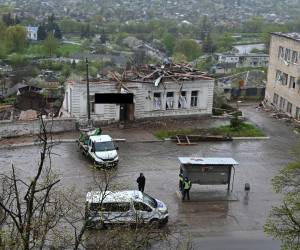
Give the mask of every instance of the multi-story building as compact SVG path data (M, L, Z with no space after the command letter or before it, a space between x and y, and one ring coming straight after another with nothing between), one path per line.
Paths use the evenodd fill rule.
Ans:
M270 48L270 55L268 75L265 98L268 102L273 104L279 110L288 114L296 119L300 119L300 33L272 33Z

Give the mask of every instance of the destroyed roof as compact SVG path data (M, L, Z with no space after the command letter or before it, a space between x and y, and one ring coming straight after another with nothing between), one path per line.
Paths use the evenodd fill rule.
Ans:
M270 34L275 35L287 38L298 41L300 41L300 33L295 32L291 33L275 32L274 32Z
M193 68L193 67L188 64L166 64L164 65L146 65L135 67L129 70L124 71L122 75L115 72L110 72L105 76L110 80L114 80L118 82L128 82L132 81L137 82L147 82L154 83L157 87L160 82L167 81L182 81L205 80L213 80L213 78L209 76L205 73Z
M151 83L157 86L162 82L178 82L183 81L206 80L215 80L206 73L193 68L190 64L165 64L163 65L150 65L136 66L126 70L121 74L115 71L110 71L106 74L97 79L89 79L90 83L111 83L112 81L118 83L119 87L122 86L128 82ZM72 81L70 78L68 83L73 84L77 82L76 80ZM85 83L87 79L81 79L81 83Z

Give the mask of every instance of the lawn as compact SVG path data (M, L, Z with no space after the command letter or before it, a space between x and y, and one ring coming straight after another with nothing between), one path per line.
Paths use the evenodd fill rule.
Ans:
M61 54L62 56L66 56L66 57L71 55L75 53L81 52L81 47L80 45L72 44L61 44L58 50L58 54Z
M229 125L225 125L215 128L213 128L209 129L209 132L214 135L220 135L234 137L261 137L265 136L265 135L262 130L255 126L255 125L248 123L242 123L238 128L234 128Z
M177 135L186 135L199 134L203 134L204 131L199 129L179 129L175 130L159 130L154 133L154 134L158 139L162 139L169 138L173 137Z
M229 125L224 125L219 127L206 129L198 129L196 128L192 129L188 129L166 130L159 130L154 133L154 134L157 138L162 139L173 137L177 135L217 135L235 137L261 137L265 136L265 135L262 130L255 126L255 125L248 123L243 123L238 127L240 128L233 128Z
M79 45L73 44L69 44L61 43L58 49L57 50L57 55L67 57L73 54L81 51L81 46ZM25 55L36 56L47 56L47 55L46 51L41 42L38 43L30 44L26 50L24 52Z

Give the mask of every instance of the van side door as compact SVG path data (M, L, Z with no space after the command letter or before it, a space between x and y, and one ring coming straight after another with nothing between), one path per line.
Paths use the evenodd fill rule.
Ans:
M116 202L112 203L109 203L108 211L109 209L108 218L107 216L108 223L115 223L119 224L124 223L129 223L131 222L132 214L132 210L129 202Z
M143 223L148 222L152 219L153 213L153 209L149 206L144 203L136 201L133 202L135 212L136 220L139 223Z

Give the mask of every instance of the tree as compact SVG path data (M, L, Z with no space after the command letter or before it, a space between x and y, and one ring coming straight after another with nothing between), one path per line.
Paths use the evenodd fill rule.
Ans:
M27 34L26 30L23 26L17 25L15 26L11 26L7 28L6 33L6 45L9 51L12 52L22 52L27 45Z
M40 136L40 140L43 142L41 151L39 164L35 176L28 181L19 179L16 169L12 164L12 170L10 174L1 174L1 185L0 189L1 193L0 207L4 213L4 224L1 229L2 233L2 243L7 248L15 246L22 246L22 249L28 250L37 247L42 249L46 242L48 233L52 231L60 219L60 215L56 213L62 205L62 200L59 201L52 192L55 186L60 180L51 175L51 170L45 166L45 162L48 155L51 151L52 146L48 144L48 135L46 131L46 126L41 119L42 128Z
M233 44L234 40L230 34L229 33L225 33L223 36L218 39L217 40L216 47L217 45L217 50L221 52L225 52L232 49Z
M176 42L176 40L175 36L169 33L166 33L163 37L163 41L164 45L167 50L168 55L172 55L173 53Z
M10 26L14 24L14 20L11 16L11 13L7 13L9 14L4 14L2 17L3 22L7 25L5 26Z
M211 24L210 26L210 24L207 16L206 15L202 18L200 26L200 38L203 42L204 40L207 36L208 31L209 32Z
M48 33L47 37L44 42L43 44L44 48L49 56L51 56L56 53L59 46L59 44L57 40L54 36L52 32Z
M195 40L191 39L181 39L176 42L175 51L174 49L175 53L180 53L184 55L187 59L189 61L195 60L197 58L201 55L201 48L200 46Z
M174 53L172 57L173 62L178 63L186 63L187 61L187 59L185 55L181 53Z
M54 30L54 37L59 40L62 39L62 33L58 25L56 23L56 26Z
M204 53L211 53L215 52L216 48L215 44L214 44L212 39L211 36L210 32L208 32L203 41L203 43L202 48Z
M45 40L47 36L46 27L45 29L45 24L43 24L38 27L37 35L37 39L40 40Z
M257 33L261 33L264 25L264 21L262 17L252 17L251 19L244 24L244 32Z
M279 171L279 174L272 179L273 188L275 192L283 194L282 203L278 206L273 206L270 213L265 226L265 232L269 235L273 237L282 241L282 249L296 250L300 248L300 144L298 144L296 148L292 151L295 157L295 161L287 165Z
M0 59L4 59L5 58L7 54L7 50L5 44L5 38L6 30L6 26L0 19Z

